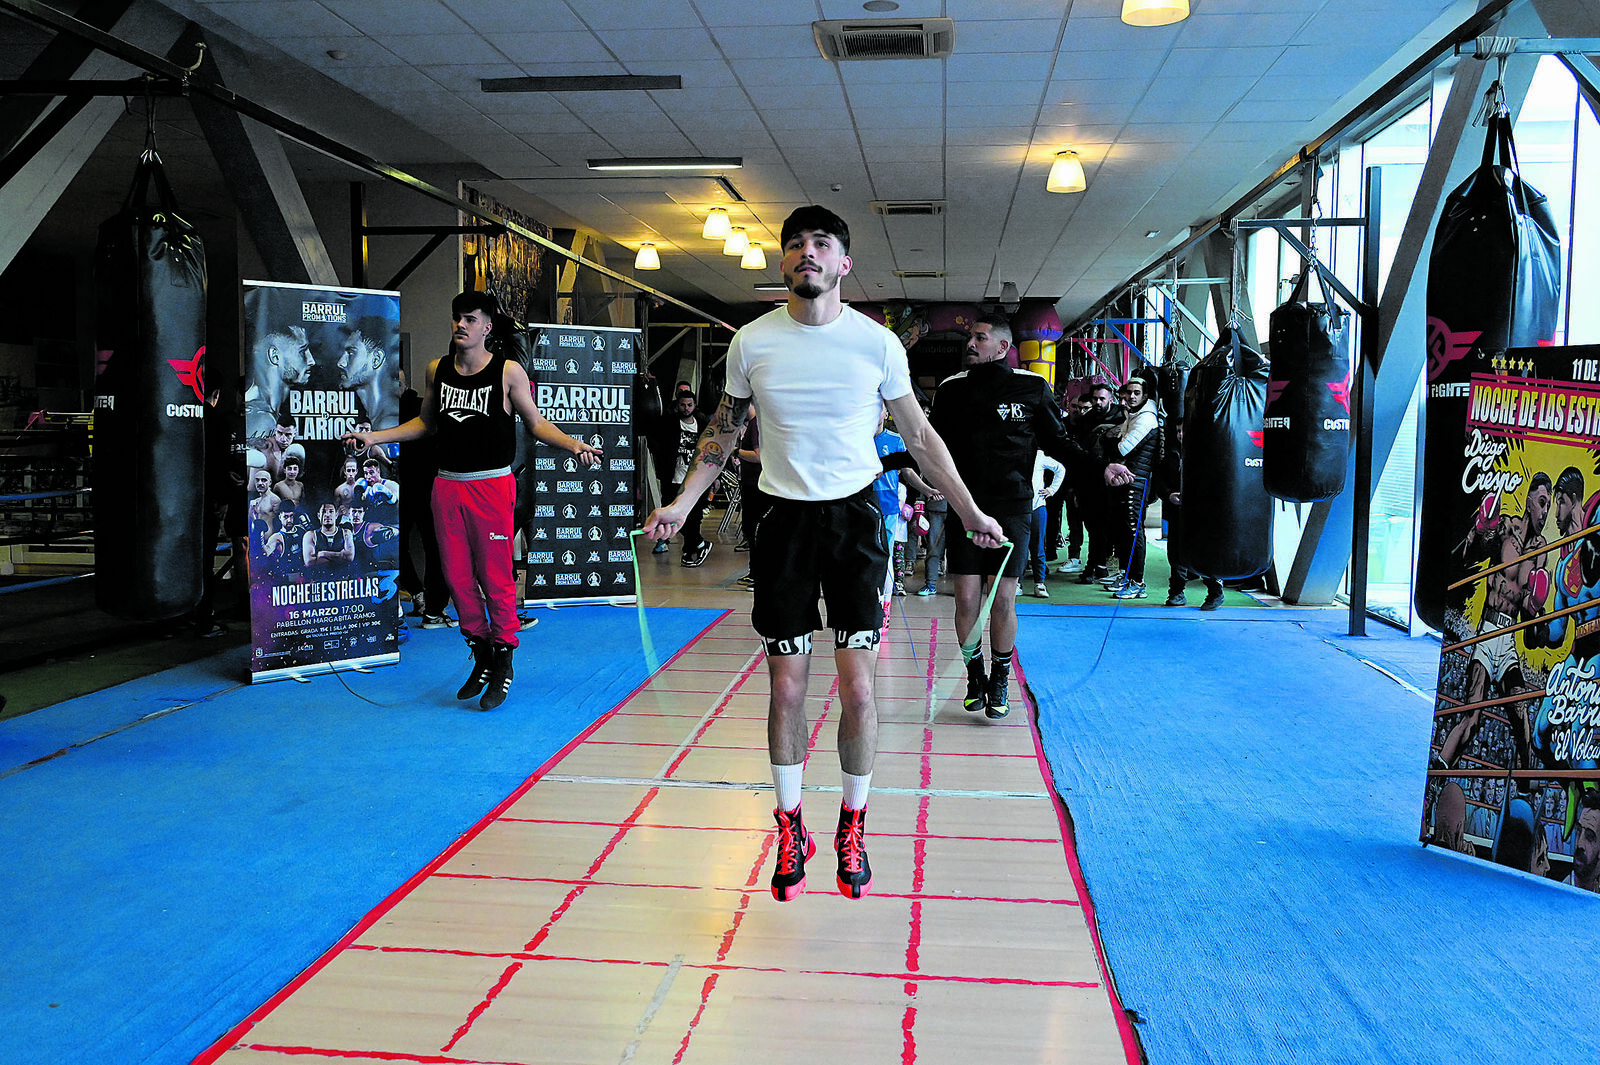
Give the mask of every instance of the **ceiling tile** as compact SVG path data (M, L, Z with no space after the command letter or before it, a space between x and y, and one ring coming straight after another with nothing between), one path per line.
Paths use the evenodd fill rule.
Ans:
M618 28L634 28L639 26L672 27L698 27L702 25L700 17L688 0L626 0L625 4L614 0L566 0L573 11L590 26L597 29Z
M787 27L715 26L713 30L713 37L729 59L795 58L814 58L818 64L832 66L819 52L809 27Z
M614 57L607 51L599 39L587 31L578 31L510 33L496 34L492 40L494 46L510 61L527 64L562 63L604 63L614 61ZM544 71L530 71L542 75Z
M703 30L682 28L669 30L654 28L643 30L606 30L600 33L600 40L622 61L629 63L642 61L661 62L702 61L721 61L721 54L710 34Z
M309 0L240 0L216 9L219 16L266 41L348 36L355 27L320 3Z
M584 29L583 24L574 16L564 0L449 0L449 5L460 19L477 31L487 34L525 31L532 25L549 32L557 32ZM356 5L369 9L378 10L371 0L351 0Z
M438 33L442 34L461 33L482 29L462 21L449 7L437 0L387 0L379 5L366 0L322 0L323 6L362 32L374 37L394 35Z
M956 26L956 53L961 55L996 54L1009 63L1012 56L1021 53L1043 52L1054 53L1058 39L1062 31L1062 19L1012 19L964 21Z
M947 81L954 83L973 83L984 84L998 80L1045 81L1050 77L1055 57L1050 53L1038 52L1002 57L991 54L968 55L958 52L944 61Z

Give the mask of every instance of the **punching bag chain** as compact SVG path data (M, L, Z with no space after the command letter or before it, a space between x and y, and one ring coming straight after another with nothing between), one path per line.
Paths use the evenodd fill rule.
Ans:
M1237 228L1230 228L1229 232L1231 244L1230 271L1229 276L1230 310L1228 324L1229 329L1237 332L1240 322L1240 311L1241 255Z
M1509 117L1510 112L1503 81L1505 57L1501 56L1498 61L1500 66L1500 75L1486 91L1482 105L1474 121L1474 125L1487 126L1497 118Z
M145 77L145 108L146 130L145 153L157 154L157 149L155 129L155 106L151 78Z

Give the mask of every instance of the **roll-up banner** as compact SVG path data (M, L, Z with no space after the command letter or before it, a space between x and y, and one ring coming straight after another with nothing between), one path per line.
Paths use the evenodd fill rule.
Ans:
M1426 490L1452 493L1460 498L1449 504L1465 516L1444 542L1420 543L1419 551L1447 555L1450 572L1462 573L1446 589L1442 652L1421 829L1423 841L1585 890L1600 891L1600 346L1510 348L1468 379L1463 420L1448 430L1460 447L1454 484L1427 483Z
M246 491L248 495L252 682L276 680L345 668L398 663L400 631L397 446L388 444L363 451L346 449L341 436L365 426L381 430L399 424L399 293L248 281L244 282L246 363Z
M533 449L531 476L519 477L519 487L531 485L533 518L524 532L525 602L548 605L578 601L631 602L636 598L631 532L640 520L634 509L639 462L634 448L633 393L640 339L638 330L547 325L531 325L532 354L529 372L539 413L567 433L603 449L602 464L588 469L569 453L539 442Z

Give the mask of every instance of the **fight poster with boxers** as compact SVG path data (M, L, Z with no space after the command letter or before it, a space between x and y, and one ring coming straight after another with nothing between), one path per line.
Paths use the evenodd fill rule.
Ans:
M351 451L340 438L362 428L385 429L399 424L399 293L248 281L244 283L246 372L246 477L252 641L251 681L275 680L359 665L394 664L399 660L399 483L395 445Z
M604 458L597 467L586 467L567 451L538 442L534 450L532 477L534 512L525 547L525 601L541 604L578 601L631 602L636 597L631 532L637 521L634 504L638 463L634 448L633 395L640 333L631 329L538 325L528 327L533 349L529 371L539 412L567 433L602 449Z
M1449 543L1422 543L1420 551L1449 552L1451 567L1465 573L1450 583L1421 832L1423 841L1590 891L1600 889L1600 554L1600 346L1510 349L1470 379L1464 423L1453 430L1463 441L1460 483L1428 485L1426 490L1461 493L1465 517Z

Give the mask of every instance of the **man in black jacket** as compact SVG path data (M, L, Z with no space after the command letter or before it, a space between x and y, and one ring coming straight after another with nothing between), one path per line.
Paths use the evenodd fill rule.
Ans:
M1110 504L1101 463L1085 461L1073 471L1073 482L1087 534L1087 550L1077 583L1088 584L1109 576L1108 566L1113 538L1107 525ZM1098 380L1089 387L1090 409L1081 415L1071 431L1086 457L1095 455L1095 438L1106 429L1123 421L1124 411L1115 403L1113 385Z
M1008 683L1016 631L1015 596L1026 559L1034 494L1032 480L1035 456L1041 449L1070 467L1081 458L1044 376L1010 367L1005 359L1013 343L1008 320L985 314L972 326L964 361L967 368L939 385L930 419L950 451L962 480L969 486L980 509L999 521L1012 545L1009 559L1003 549L978 549L965 534L948 538L946 571L954 577L956 604L955 623L969 675L964 707L997 720L1008 713ZM986 578L998 581L989 622L994 669L986 677L980 634L973 632L984 599Z
M696 395L681 382L672 409L663 416L651 435L650 445L661 485L663 506L673 503L693 464L700 434L708 419L696 412ZM712 544L701 535L701 525L711 497L708 492L696 502L683 527L681 565L695 568L705 563ZM667 540L657 541L654 553L665 552Z

